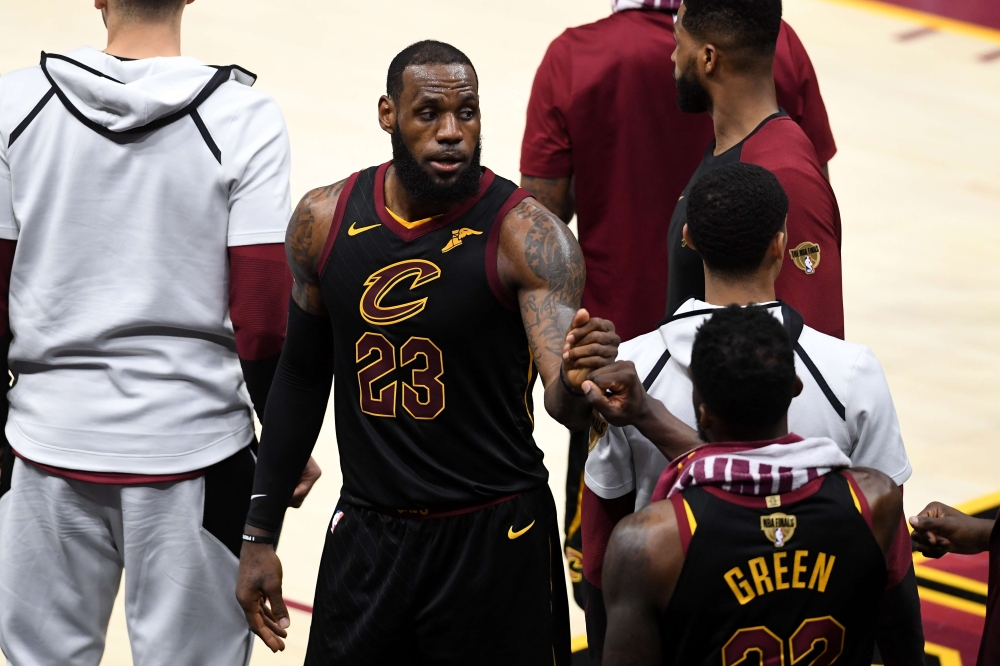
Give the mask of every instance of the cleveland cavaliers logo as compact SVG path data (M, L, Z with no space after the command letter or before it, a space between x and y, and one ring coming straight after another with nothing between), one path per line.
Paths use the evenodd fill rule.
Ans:
M775 513L770 515L760 517L760 526L767 539L773 543L775 547L783 547L787 541L791 539L796 529L797 523L795 516L782 513Z
M384 326L398 323L418 314L426 307L427 297L397 305L383 306L382 302L392 289L401 283L409 281L409 291L413 290L440 277L441 271L437 265L426 260L412 259L393 264L373 273L365 282L366 289L360 301L360 313L364 320L371 324Z

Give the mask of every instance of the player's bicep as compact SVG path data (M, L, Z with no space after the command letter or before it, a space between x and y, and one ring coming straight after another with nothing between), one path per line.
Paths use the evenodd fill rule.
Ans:
M339 196L347 180L329 186L312 190L301 199L293 212L286 231L285 250L287 260L295 281L292 291L292 297L298 305L310 314L321 314L325 312L319 284L320 262L330 231Z
M582 252L574 236L558 218L530 197L517 205L505 218L501 239L501 279L516 293L523 324L540 373L546 386L558 377L563 341L581 301L586 272Z

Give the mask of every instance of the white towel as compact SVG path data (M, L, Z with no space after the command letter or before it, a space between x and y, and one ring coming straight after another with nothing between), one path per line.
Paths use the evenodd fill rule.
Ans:
M617 12L635 9L649 9L667 11L672 13L676 12L681 3L681 0L611 0L612 8L613 12Z

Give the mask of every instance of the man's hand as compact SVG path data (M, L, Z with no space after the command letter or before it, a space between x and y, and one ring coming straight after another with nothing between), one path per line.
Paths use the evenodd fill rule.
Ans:
M575 315L565 338L562 349L562 371L566 381L578 392L582 392L582 385L592 371L609 365L615 361L621 339L615 332L613 323L609 320L592 317L586 309L579 309Z
M282 570L281 564L273 546L266 544L257 544L245 542L242 547L236 593L237 598L244 611L250 629L261 638L272 652L283 651L285 646L283 640L287 635L286 630L290 624L288 612L283 601L281 592ZM263 533L263 531L247 526L247 534Z
M311 455L304 469L299 482L294 491L289 506L293 508L300 508L309 493L322 474L322 470Z
M963 554L975 554L989 549L989 540L993 525L993 521L971 517L951 507L938 502L932 502L921 512L908 520L913 528L911 538L918 551L929 557L938 558L949 552Z
M594 408L611 424L617 426L635 425L645 414L647 394L638 375L634 364L630 361L617 361L611 364L593 371L581 387L589 404Z

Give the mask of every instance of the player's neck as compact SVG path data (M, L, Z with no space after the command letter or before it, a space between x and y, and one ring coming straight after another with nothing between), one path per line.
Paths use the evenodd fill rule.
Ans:
M714 123L716 142L715 155L721 154L742 141L768 117L778 112L773 74L764 75L756 74L734 77L713 91L710 114Z
M169 57L181 55L181 16L179 13L174 20L153 23L135 22L122 22L110 17L108 23L108 43L105 53L126 59L142 59L156 57Z
M760 271L756 274L736 280L730 279L723 279L714 275L706 268L705 273L705 301L711 305L724 306L735 304L743 306L753 303L766 303L776 300L773 278L769 272Z
M396 175L394 167L390 166L385 175L384 193L386 206L395 214L409 222L435 217L445 214L461 203L427 203L415 201L409 195Z
M789 434L786 415L777 423L772 426L764 427L729 427L725 424L716 421L708 431L703 431L706 441L711 443L718 442L757 442L778 440Z

